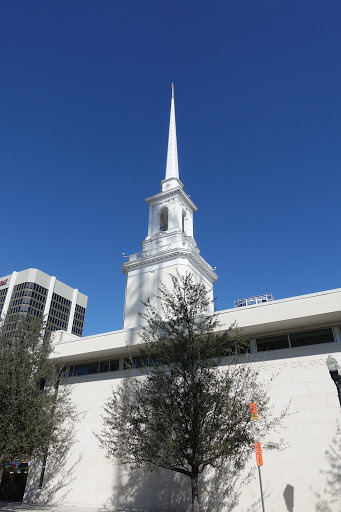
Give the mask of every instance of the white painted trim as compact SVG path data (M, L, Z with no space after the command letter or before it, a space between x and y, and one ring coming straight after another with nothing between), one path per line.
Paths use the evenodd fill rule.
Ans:
M139 268L143 273L147 267L151 267L154 263L160 266L162 261L172 262L179 258L190 260L207 279L212 285L218 277L216 273L212 269L212 268L199 254L199 252L194 249L189 249L173 248L175 249L170 249L141 258L136 258L123 263L122 268L123 273L127 274Z
M265 303L249 305L250 306L244 306L240 308L232 308L224 310L219 311L219 313L229 313L233 312L249 310L255 308L263 308L268 306L272 306L288 302L296 301L304 299L309 299L314 297L318 297L326 295L329 295L337 293L338 295L341 291L341 287L336 289L329 290L318 292L316 292L309 294L297 296L273 300Z
M196 206L188 195L180 188L175 189L171 189L164 192L160 192L156 194L145 199L148 204L155 204L163 202L167 199L178 197L180 196L188 208L192 211L198 211Z
M56 280L56 278L55 276L51 276L49 285L48 292L44 309L43 317L45 321L47 321L50 308L52 300L53 293Z
M10 301L12 296L13 290L15 283L17 275L17 273L18 272L14 271L11 276L5 301L3 306L2 313L2 317L4 317L7 313L9 306Z
M70 312L67 330L67 333L70 334L72 333L72 329L75 312L77 297L78 293L78 289L74 289L73 294L72 302Z

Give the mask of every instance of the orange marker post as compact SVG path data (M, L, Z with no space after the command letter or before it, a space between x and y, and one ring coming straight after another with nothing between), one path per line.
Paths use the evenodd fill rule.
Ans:
M257 455L262 454L261 443L257 442L255 442L255 451Z
M257 405L255 403L251 402L250 404L250 408L251 414L256 414L257 416Z
M255 422L258 421L258 416L257 405L251 401L250 406L251 416L251 420L253 425L255 446L256 460L259 475L260 487L262 507L263 512L265 512L264 499L262 485L261 472L260 467L263 466L262 448L258 438L256 424Z
M252 420L258 420L257 407L258 406L254 403L250 403L251 417Z

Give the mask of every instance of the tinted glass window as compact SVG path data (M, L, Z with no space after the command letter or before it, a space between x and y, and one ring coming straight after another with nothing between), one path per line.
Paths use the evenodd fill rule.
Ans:
M334 340L332 329L323 329L319 330L311 331L289 334L290 338L291 346L294 347L324 343L333 342Z
M99 370L100 374L102 372L108 372L109 370L109 361L103 361L99 363Z
M289 344L288 337L287 335L278 335L280 336L276 336L264 338L260 338L256 339L257 347L257 351L262 351L289 348Z
M117 371L119 368L119 360L111 360L110 363L110 371Z
M98 373L99 365L98 361L97 363L84 364L80 365L75 365L74 375L76 376L93 374L94 373Z
M124 368L126 369L139 368L149 366L148 360L140 357L133 357L131 361L131 359L125 359L124 362Z

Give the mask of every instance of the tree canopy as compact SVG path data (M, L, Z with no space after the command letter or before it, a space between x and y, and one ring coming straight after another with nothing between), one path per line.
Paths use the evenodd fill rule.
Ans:
M160 286L161 315L151 302L145 303L145 312L141 316L148 322L142 333L143 344L139 350L140 357L145 363L143 368L144 378L135 378L128 375L120 386L114 390L104 409L104 429L100 439L109 456L121 463L136 466L145 465L149 469L163 468L187 475L191 480L193 512L198 512L200 508L198 476L208 468L222 468L226 462L237 471L243 468L247 459L254 448L254 437L250 415L250 402L256 402L263 419L260 428L262 437L278 427L285 411L276 418L272 415L267 389L260 381L256 364L243 364L239 355L247 349L238 329L231 327L224 331L220 330L219 316L207 314L208 301L206 288L203 283L195 284L191 274L172 276L173 289L169 290L164 285ZM277 448L276 443L269 443L268 448Z
M0 470L15 457L28 461L34 458L45 457L48 451L59 448L69 440L70 430L70 424L76 415L70 397L70 392L64 385L58 392L58 386L61 375L62 369L51 366L49 360L52 350L51 337L42 319L28 315L26 316L11 316L4 320L0 327Z

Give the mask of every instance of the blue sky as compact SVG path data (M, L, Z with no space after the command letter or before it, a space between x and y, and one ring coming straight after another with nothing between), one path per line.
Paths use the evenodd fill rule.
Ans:
M170 82L175 81L175 92L180 178L198 208L194 222L195 237L203 257L216 268L219 278L215 285L218 309L231 308L235 299L272 291L276 299L340 287L341 102L341 2L275 0L261 1L135 1L13 1L0 3L1 84L0 151L2 225L1 229L0 276L30 267L39 268L89 296L84 335L122 328L125 278L120 269L123 261L121 253L136 253L147 233L148 208L143 199L158 192L165 170L171 89Z

